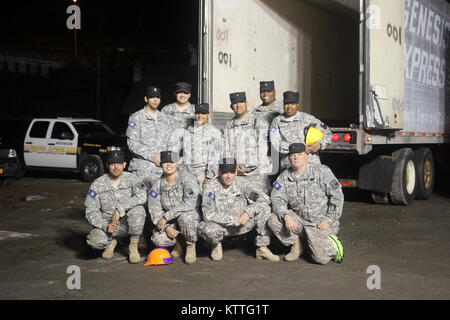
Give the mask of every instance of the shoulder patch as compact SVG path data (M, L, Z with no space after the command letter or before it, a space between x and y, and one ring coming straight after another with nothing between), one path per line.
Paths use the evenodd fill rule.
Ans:
M332 180L330 184L333 189L337 189L340 185L341 184L337 181L339 180L333 179L335 180Z
M97 192L93 191L95 190L90 189L88 193L91 198L95 199L97 195Z
M208 197L211 198L215 203L215 196L213 192L209 192Z
M185 195L189 198L193 196L194 194L194 190L193 192L192 188L187 188L185 192Z
M149 194L152 198L157 199L157 198L159 194L153 189L151 189L149 193Z
M271 126L270 129L270 131L274 133L278 130L277 127L273 126Z
M134 127L136 126L136 123L134 121L130 120L128 123L129 126Z
M275 181L273 185L276 190L278 190L282 188L282 185L277 181Z
M259 196L256 192L252 191L249 196L249 199L255 202L259 197Z

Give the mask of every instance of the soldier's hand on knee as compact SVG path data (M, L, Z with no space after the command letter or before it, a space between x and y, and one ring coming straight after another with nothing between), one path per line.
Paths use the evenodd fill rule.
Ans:
M172 239L176 238L180 232L174 228L170 226L166 228L166 233L169 238Z
M115 226L117 227L119 224L120 214L118 210L116 209L115 209L112 219L111 223Z
M323 221L320 221L317 225L317 227L321 230L327 230L330 226L327 222L322 220Z
M315 153L319 151L321 147L320 143L318 142L316 142L310 145L311 146L306 146L306 152L307 154L311 153Z
M114 233L117 229L118 226L113 224L114 223L109 223L107 228L107 232L110 233Z
M246 225L249 220L249 216L246 212L242 212L239 216L239 220L241 225L243 226Z
M163 229L165 225L167 222L165 218L161 218L158 222L156 226L159 231L163 231Z
M290 231L294 231L298 229L298 225L296 221L293 218L286 214L284 217L285 224L286 228Z

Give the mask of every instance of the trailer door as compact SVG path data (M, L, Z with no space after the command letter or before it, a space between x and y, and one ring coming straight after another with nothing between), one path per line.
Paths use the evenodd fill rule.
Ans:
M364 125L366 129L378 129L397 130L403 128L404 117L403 113L404 109L404 1L397 0L393 1L379 0L365 0L365 30L366 84L364 89L366 94L365 104L363 109Z

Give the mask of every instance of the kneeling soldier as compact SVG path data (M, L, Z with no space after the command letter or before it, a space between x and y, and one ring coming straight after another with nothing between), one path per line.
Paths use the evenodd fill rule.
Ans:
M185 262L190 265L196 261L196 253L197 229L200 218L199 211L199 198L200 188L195 177L191 174L187 172L179 170L177 164L178 154L170 151L161 152L161 163L163 174L150 191L148 195L148 209L153 223L156 227L153 232L151 240L158 247L175 247L172 253L172 257L178 257L182 255L182 249L177 238L181 232L187 243L186 249Z
M292 246L289 254L284 257L287 262L297 260L302 252L302 238L306 237L308 245L311 250L313 260L320 264L325 264L334 258L336 262L342 262L343 254L343 248L336 236L339 230L339 219L342 213L344 199L341 186L330 169L326 165L308 163L305 145L301 143L294 143L289 146L289 160L292 166L280 174L273 186L271 194L272 205L274 213L270 218L268 222L269 227L285 246Z
M249 182L241 177L237 177L237 165L235 159L224 159L222 164L219 165L219 176L206 185L203 190L202 202L203 220L198 226L199 234L204 239L213 246L211 257L214 261L223 259L221 242L226 237L241 235L249 232L256 227L257 235L255 243L257 247L256 254L256 259L267 259L273 261L279 261L279 257L273 254L267 247L270 243L270 232L266 224L270 214L270 200L268 196L261 191L252 187Z
M124 160L124 153L119 151L113 151L108 155L107 162L109 173L97 178L91 185L85 201L86 211L86 218L91 225L95 227L87 237L87 241L88 245L95 249L103 250L102 258L109 259L113 257L113 252L117 243L116 238L126 235L130 235L129 254L129 263L137 263L141 260L138 250L138 246L139 238L143 231L146 215L143 205L147 201L146 188L142 180L134 174L124 171L126 164Z

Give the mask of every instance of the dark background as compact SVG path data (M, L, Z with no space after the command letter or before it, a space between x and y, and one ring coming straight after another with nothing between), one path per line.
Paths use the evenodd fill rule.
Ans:
M71 14L66 12L72 1L45 0L25 2L9 1L2 4L0 12L0 56L14 57L18 60L24 57L64 62L64 68L51 69L48 77L19 72L19 63L11 70L0 58L0 117L34 117L53 116L92 117L103 121L120 133L124 130L129 114L143 107L144 88L149 85L160 86L163 94L161 106L174 101L173 86L176 81L187 81L193 84L191 103L197 103L197 67L191 64L189 45L196 49L198 44L198 1L132 1L116 2L79 0L76 4L81 8L81 30L76 30L77 56L74 49L74 30L67 29L66 22ZM133 81L133 69L136 64L140 66L141 81Z

